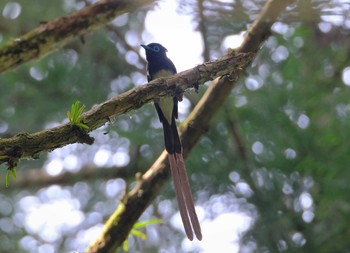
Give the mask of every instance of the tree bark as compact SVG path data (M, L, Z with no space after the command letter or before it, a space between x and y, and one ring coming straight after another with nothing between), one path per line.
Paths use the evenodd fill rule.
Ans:
M147 84L130 90L122 94L112 98L94 107L83 115L83 121L89 128L87 131L74 125L68 123L57 127L30 134L26 133L22 133L10 138L0 139L0 164L6 162L10 168L15 167L20 159L28 158L35 159L43 152L48 152L66 145L74 143L82 143L91 144L95 141L87 133L109 122L111 118L135 110L159 97L173 95L181 96L184 90L197 86L222 75L230 75L239 69L243 68L249 64L253 58L254 54L250 53L239 54L232 52L217 60L204 63L193 68L179 73L168 78L163 78L157 79Z

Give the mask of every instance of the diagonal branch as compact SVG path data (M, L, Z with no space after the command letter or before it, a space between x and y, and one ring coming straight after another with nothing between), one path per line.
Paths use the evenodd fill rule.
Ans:
M242 54L237 54L232 52L217 60L208 62L168 78L157 79L147 84L130 90L122 94L112 98L94 107L83 115L83 121L89 128L89 132L109 122L110 118L116 116L135 110L161 96L177 95L180 96L184 90L191 88L195 85L200 84L222 75L226 75L245 67L252 59L254 54L250 53ZM8 163L10 167L14 167L20 159L29 158L37 158L43 152L47 152L65 145L76 143L81 143L92 144L94 140L83 130L68 123L57 127L32 134L22 133L10 138L0 139L0 164L6 162Z
M58 18L50 22L41 25L35 29L24 35L7 43L5 46L0 49L0 73L16 67L23 63L29 62L34 59L38 59L55 50L62 46L71 40L92 31L93 30L112 21L115 17L125 13L137 10L155 1L153 0L104 0L88 6L76 12L64 17Z
M133 225L139 218L146 208L158 194L160 189L169 176L168 166L166 158L166 152L164 151L151 167L138 181L136 185L130 192L125 194L122 202L106 223L104 228L99 238L89 246L86 252L90 253L95 252L112 252L121 245L128 235ZM184 156L188 155L194 145L209 127L210 120L229 95L237 80L244 72L248 66L248 64L235 72L216 79L199 102L183 124L181 128L182 131L181 138L184 149ZM292 0L268 0L261 14L250 28L245 39L238 52L257 52L260 46L270 34L270 29L278 16Z

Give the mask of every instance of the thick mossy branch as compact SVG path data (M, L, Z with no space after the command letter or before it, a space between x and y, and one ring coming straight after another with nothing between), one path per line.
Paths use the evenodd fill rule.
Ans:
M59 48L71 40L87 33L101 26L110 23L115 17L125 13L134 11L153 2L153 0L104 0L88 6L79 11L64 17L59 18L47 23L43 24L26 34L9 42L0 49L0 73L16 67L21 64L34 59L38 59Z
M82 122L88 126L88 131L68 123L54 128L31 134L20 134L10 138L0 139L0 164L6 162L9 164L24 158L37 158L41 152L47 152L65 145L75 143L80 143L93 144L93 138L89 137L87 133L101 126L110 121L110 118L135 110L161 96L177 95L181 96L182 92L187 89L215 78L219 76L226 75L232 76L239 70L244 68L250 63L254 56L254 53L249 53L237 54L232 52L217 60L207 62L196 67L180 73L168 78L157 79L147 84L130 90L118 96L112 98L101 104L94 107L82 115L83 119Z

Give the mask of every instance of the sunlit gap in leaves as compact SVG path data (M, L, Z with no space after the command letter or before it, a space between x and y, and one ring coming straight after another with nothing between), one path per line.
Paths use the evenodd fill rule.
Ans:
M147 81L146 75L142 73L135 71L129 76L124 76L122 75L117 77L110 82L110 93L108 94L108 98L110 98L121 94L135 87L135 86L139 86L143 85L148 82Z
M292 173L289 177L281 172L273 170L268 170L265 168L261 168L254 171L253 176L255 182L258 188L263 188L267 190L273 190L276 186L273 182L281 181L283 178L283 182L281 189L285 196L289 196L285 201L286 206L298 213L301 213L301 216L304 222L309 223L313 221L314 217L314 210L313 199L309 191L313 186L313 179L309 177L300 178L302 177L296 172ZM297 118L293 113L289 111L291 118L294 118L298 126L302 129L308 128L310 119L304 114L300 114ZM256 159L260 161L259 157L265 153L265 146L261 141L257 141L252 144L252 152L256 155ZM297 156L297 152L291 148L286 148L284 151L285 158L289 160L295 159ZM298 243L303 244L305 243L301 233L292 236L292 240L299 240ZM240 179L238 173L231 173L230 176L234 182ZM294 191L296 190L292 187L295 187L304 190L299 193ZM295 186L301 184L301 186Z
M81 1L70 0L67 0L63 1L63 9L68 13L75 11L77 11L85 7L85 5L86 5L84 1L79 2Z
M29 71L32 78L33 78L38 81L41 81L48 76L48 72L47 70L43 71L43 70L37 67L31 67Z
M285 105L283 109L285 113L289 118L291 120L295 123L296 123L299 128L304 129L308 128L308 127L310 123L310 118L303 112L296 112L296 109L294 105L290 102L289 103Z
M3 17L7 19L15 19L21 14L22 8L20 4L16 2L8 2L5 6L2 13Z
M34 63L34 66L30 67L29 72L30 76L35 80L38 81L42 81L50 75L50 74L53 75L54 71L54 70L58 65L62 64L67 70L68 71L72 70L77 64L79 59L79 55L76 50L70 49L62 49L62 52L60 53L60 57L55 60L51 59L48 59L47 64L48 65L43 65L43 62Z
M251 148L252 152L256 155L262 155L264 153L265 147L263 143L259 141L257 141L253 143ZM297 156L297 154L295 150L291 148L286 148L284 151L285 158L289 160L292 160L296 158Z
M158 42L165 46L168 50L167 55L174 63L178 71L179 72L195 66L201 62L200 56L203 49L201 36L199 32L194 29L193 17L191 15L179 14L176 10L178 7L176 1L160 1L154 10L149 11L145 19L145 30L142 35L142 39L144 43ZM187 38L185 39L178 39L180 38Z
M256 214L253 206L249 204L246 198L249 198L253 194L248 184L241 179L238 173L233 171L231 172L229 177L232 182L231 190L226 193L218 195L211 195L208 200L202 202L202 210L205 210L205 215L206 219L202 222L203 231L206 231L205 238L206 238L200 246L204 250L210 252L214 252L218 245L224 248L226 252L238 252L240 240L242 236L253 224ZM205 193L200 193L204 198ZM201 212L199 209L199 214L201 217Z
M19 224L23 222L24 228L30 233L39 236L40 239L47 242L52 243L58 240L65 231L69 231L70 229L79 225L84 219L84 213L80 211L80 205L78 200L69 193L71 192L59 186L51 186L45 189L41 189L38 195L23 197L19 202L19 207L25 218L21 221L21 215L17 216ZM55 216L55 220L51 218Z
M219 244L225 252L238 252L241 238L244 233L246 233L253 223L254 211L248 212L248 205L251 207L244 198L240 198L236 197L237 193L228 192L224 194L208 196L203 191L199 193L198 202L202 202L201 206L196 206L196 210L206 239L199 243L197 241L191 242L187 240L184 240L181 246L182 251L187 252L191 252L199 248L200 249L206 252L215 252ZM169 200L165 199L158 204L158 213L160 213L164 220L170 219L170 225L183 234L183 229L180 215L176 207L174 209L174 203ZM172 238L173 236L170 232L168 237ZM239 185L243 182L238 182L238 189ZM247 212L243 212L246 208Z
M7 122L3 121L0 120L0 135L6 133L7 131L9 126Z
M245 32L241 32L238 34L226 36L223 40L222 46L223 50L226 50L230 48L236 48L240 46L244 39L244 36Z
M56 185L41 189L34 195L30 195L25 192L21 192L21 198L18 203L18 207L13 218L13 225L19 228L23 228L29 233L19 241L20 247L27 251L44 252L54 252L50 246L57 243L62 243L63 239L67 248L72 250L85 248L94 238L99 235L103 227L103 222L113 210L117 200L125 190L125 182L121 179L111 179L99 184L99 189L102 195L98 195L101 201L94 201L94 205L89 212L84 211L90 204L91 199L94 198L94 193L93 186L84 182L80 182L76 183L72 186L63 187ZM73 233L77 233L77 236L69 236ZM4 206L2 201L1 206Z
M130 146L130 142L127 138L108 135L104 134L106 127L103 127L91 133L91 136L95 138L95 143L91 146L79 144L72 144L53 151L48 154L48 160L44 167L46 171L49 175L56 176L66 171L73 172L79 172L83 166L91 166L92 163L97 167L123 167L128 165L130 161L129 150Z
M288 176L277 170L268 170L265 168L260 168L255 170L253 174L253 178L257 187L260 188L265 189L265 191L274 191L274 194L279 194L278 192L284 193L284 203L285 207L297 213L301 214L301 217L305 223L309 223L313 221L314 217L314 210L315 208L313 199L309 191L311 190L314 185L314 180L310 177L303 177L297 172L293 172ZM232 175L232 177L237 179L237 175Z
M343 69L342 74L342 79L343 83L347 86L350 86L350 67L347 67Z
M306 223L310 223L313 220L314 216L314 210L313 199L310 193L306 192L304 192L300 194L299 198L299 202L302 213L302 218Z

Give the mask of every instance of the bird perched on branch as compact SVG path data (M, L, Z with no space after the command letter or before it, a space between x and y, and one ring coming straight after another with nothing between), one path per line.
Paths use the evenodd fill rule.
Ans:
M178 116L178 99L175 97L163 97L156 101L155 102L156 111L163 126L165 145L166 150L168 153L168 158L173 179L175 191L179 207L180 213L186 234L189 239L193 241L193 230L198 240L202 239L201 229L195 209L186 171L185 164L182 153L182 146L177 129L175 120ZM167 49L158 43L152 43L147 45L140 45L146 50L146 57L148 64L147 68L148 72L148 81L150 81L162 77L166 77L177 73L176 69L172 61L166 56Z

